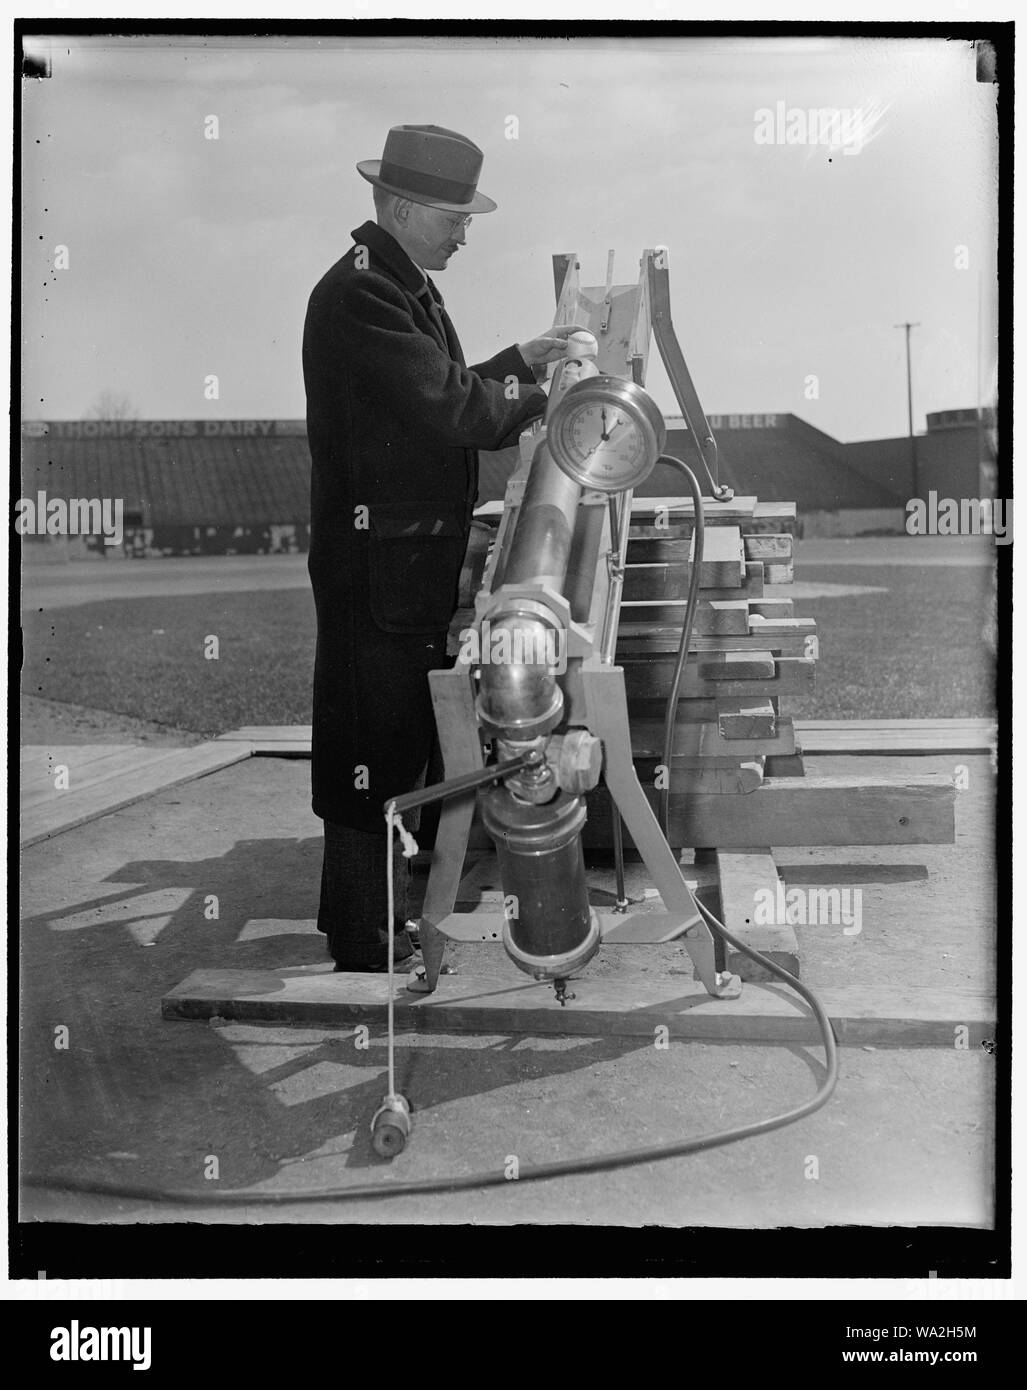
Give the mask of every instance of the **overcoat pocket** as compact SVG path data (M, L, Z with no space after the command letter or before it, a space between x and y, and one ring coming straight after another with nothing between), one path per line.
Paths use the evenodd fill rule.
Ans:
M377 625L384 631L398 633L433 633L445 630L457 605L459 579L466 545L466 531L459 510L422 502L377 503L370 507L369 543L370 547L369 575L371 611Z

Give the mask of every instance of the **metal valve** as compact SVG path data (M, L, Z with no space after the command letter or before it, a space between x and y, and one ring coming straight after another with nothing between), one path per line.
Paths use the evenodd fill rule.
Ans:
M550 740L547 750L547 758L555 766L558 785L564 791L576 796L591 790L598 785L602 769L602 745L600 740L584 729L573 729L561 735L554 735Z

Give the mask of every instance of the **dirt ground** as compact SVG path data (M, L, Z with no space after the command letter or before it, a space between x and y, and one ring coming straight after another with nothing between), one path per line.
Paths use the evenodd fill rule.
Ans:
M20 697L21 745L128 744L175 747L187 747L203 741L202 735L189 731L171 728L165 725L77 705L43 699L23 692Z
M614 1172L459 1194L345 1203L187 1207L62 1193L61 1178L214 1192L252 1186L296 1195L325 1186L485 1171L662 1142L724 1128L787 1109L812 1093L824 1075L819 1047L677 1042L660 1052L646 1039L401 1034L397 1083L415 1106L415 1131L406 1151L389 1166L371 1150L369 1121L385 1090L385 1042L378 1030L361 1049L352 1029L162 1021L161 997L199 967L270 968L325 960L324 940L315 930L321 827L310 811L306 760L256 759L155 795L26 849L21 864L22 1173L53 1182L21 1193L25 1220L122 1223L161 1222L664 1225L745 1228L918 1225L986 1227L991 1223L995 1059L982 1050L844 1047L838 1092L824 1109L796 1126L709 1153ZM785 883L857 885L864 893L863 930L799 929L803 975L812 986L899 980L925 989L988 991L994 984L993 772L988 757L974 757L957 804L956 845L778 850L776 857ZM22 743L134 743L186 747L199 736L150 722L22 696ZM683 947L606 947L588 970L627 980L687 968ZM459 946L451 957L464 973L514 970L495 947ZM818 758L815 771L893 772L895 760ZM57 573L42 580L53 603L77 602L76 585ZM862 541L841 560L837 543L803 542L804 554L826 543L839 563L877 563ZM181 569L146 572L154 592L180 592ZM905 771L952 773L954 759L908 759ZM195 582L216 589L228 571L216 564ZM115 579L97 572L98 598Z
M462 1194L307 1206L177 1209L143 1202L60 1194L60 1177L196 1190L258 1186L295 1193L321 1186L472 1172L662 1142L742 1123L788 1108L813 1092L824 1072L818 1047L676 1043L662 1052L644 1038L401 1035L397 1082L416 1108L412 1143L390 1166L373 1154L368 1125L385 1089L385 1038L374 1029L367 1049L358 1048L353 1030L162 1021L160 997L198 967L259 968L324 960L324 941L315 930L320 828L309 809L307 762L269 758L252 760L158 795L34 846L23 853L23 1167L56 1180L58 1191L26 1190L21 1210L28 1219L94 1221L208 1220L242 1222L554 1223L750 1227L918 1224L986 1226L990 1219L994 1058L978 1050L845 1048L837 1094L822 1111L797 1125L711 1153L615 1172ZM845 877L867 892L860 936L810 928L799 943L809 983L872 980L878 974L986 988L994 920L981 812L988 799L988 759L974 761L956 845L778 852L788 883ZM605 948L593 967L613 978L688 968L681 946ZM462 972L514 971L498 948L459 946L452 954ZM216 921L204 913L212 894L219 901Z

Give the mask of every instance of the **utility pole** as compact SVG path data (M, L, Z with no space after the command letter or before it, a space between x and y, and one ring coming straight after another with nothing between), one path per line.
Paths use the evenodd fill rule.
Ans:
M917 450L913 424L911 359L910 338L911 329L922 325L918 323L904 322L893 326L905 330L907 376L907 395L908 429L910 445L911 480L912 486L911 495L916 498L920 494Z

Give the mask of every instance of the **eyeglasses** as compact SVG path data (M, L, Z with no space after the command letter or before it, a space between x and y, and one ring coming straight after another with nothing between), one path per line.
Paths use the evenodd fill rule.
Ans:
M457 232L469 228L473 220L472 216L449 218L447 220L453 232Z

